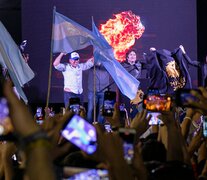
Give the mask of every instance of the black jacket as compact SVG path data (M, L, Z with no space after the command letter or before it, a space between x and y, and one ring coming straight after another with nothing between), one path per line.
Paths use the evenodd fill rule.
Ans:
M188 70L188 65L190 64L195 66L199 65L197 61L191 61L191 59L186 55L188 54L183 54L182 49L178 48L171 52L167 50L166 49L153 51L146 55L145 57L147 62L149 66L148 71L150 78L150 87L148 88L158 88L161 94L162 93L166 93L171 94L178 89L183 88L192 88L191 78L189 73Z

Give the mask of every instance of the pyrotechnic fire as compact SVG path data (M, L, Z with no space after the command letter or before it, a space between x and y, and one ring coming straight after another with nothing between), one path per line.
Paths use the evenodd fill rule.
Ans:
M142 35L145 29L140 20L140 17L134 14L130 11L126 11L118 14L114 14L115 19L109 19L105 24L101 24L100 27L100 31L107 41L112 47L114 50L114 54L116 59L121 62L125 60L125 55L128 50L135 44L135 39L139 39Z

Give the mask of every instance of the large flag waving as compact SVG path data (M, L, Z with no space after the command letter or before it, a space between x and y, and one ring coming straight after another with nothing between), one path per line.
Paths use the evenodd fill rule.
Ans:
M33 79L34 75L33 71L31 69L28 65L23 58L19 49L10 35L2 23L0 21L0 61L1 65L5 68L8 69L9 74L18 92L21 97L25 102L26 103L28 102L27 98L24 93L21 87L23 87L23 85Z
M90 45L91 45L91 39L93 39L93 35L91 31L70 19L59 13L54 10L53 34L52 41L53 39L53 53L62 52L71 52L77 50L82 49Z
M52 34L53 49L53 53L60 52L71 52L77 50L82 49L90 45L94 45L94 56L96 60L100 61L113 78L118 87L122 93L131 99L135 98L139 84L140 84L138 80L134 78L131 74L127 72L119 62L115 60L112 47L108 43L100 33L93 22L93 32L84 27L54 10L53 35Z
M94 21L92 21L92 26L94 34L97 36L96 41L93 41L94 49L95 49L94 54L94 56L95 60L100 61L106 69L110 74L113 79L120 90L120 91L130 99L134 99L136 95L140 82L128 72L127 71L114 57L113 49L112 48L108 43L103 36L99 31L95 25Z

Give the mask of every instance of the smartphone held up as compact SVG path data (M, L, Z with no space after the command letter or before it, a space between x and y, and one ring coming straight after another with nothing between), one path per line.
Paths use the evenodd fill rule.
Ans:
M77 98L70 98L69 101L69 111L70 109L73 113L78 114L79 114L80 110L80 98L76 97Z
M78 147L85 152L89 154L91 154L95 152L97 147L96 143L97 139L96 131L95 127L86 121L86 120L79 116L75 114L66 122L62 129L61 134L63 137Z
M170 111L172 106L172 97L170 95L164 94L146 94L145 96L144 94L143 103L143 108L144 108L150 111L159 112L166 111Z
M119 131L119 136L122 138L123 142L124 157L127 163L130 164L131 164L134 156L134 146L136 138L136 131L135 129L127 128L119 128L118 133Z
M104 98L103 111L103 115L106 116L112 116L114 111L114 105L116 101L116 92L112 91L105 91L104 94Z
M163 125L164 124L161 119L158 118L158 116L162 113L158 112L154 112L148 111L148 112L147 116L151 115L151 118L149 122L149 125Z
M203 128L203 135L206 139L207 135L207 116L202 116Z
M37 107L36 112L36 123L40 125L43 124L43 114L42 107Z
M77 173L74 175L70 177L66 180L86 180L84 179L93 180L109 180L108 170L104 169L86 169L88 170L78 173Z

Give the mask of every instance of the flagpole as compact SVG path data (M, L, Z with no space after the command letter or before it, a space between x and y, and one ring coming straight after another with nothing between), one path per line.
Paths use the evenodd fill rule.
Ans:
M94 109L93 114L93 123L96 124L96 70L95 63L94 61L93 76L94 74L93 78L94 76L93 81L94 82L93 85L94 85L93 88L93 104L94 108L92 109ZM94 22L93 17L92 15L92 22ZM94 60L95 62L95 59Z
M95 60L94 58L93 73L93 124L96 124L97 120L96 122L96 71ZM92 21L92 25L94 23L93 16L91 17ZM93 29L93 26L92 27Z
M94 84L93 82L94 85L93 88L93 104L94 108L92 109L94 109L93 116L93 123L96 124L96 70L95 65L94 63L93 73L94 77L93 75L94 79L93 77Z
M53 39L52 41L53 36L53 32L54 20L55 14L54 12L56 12L56 8L54 5L53 12L52 26L51 42L50 57L49 71L48 80L48 84L47 97L46 104L46 108L48 108L50 95L51 83L52 66L53 56Z

